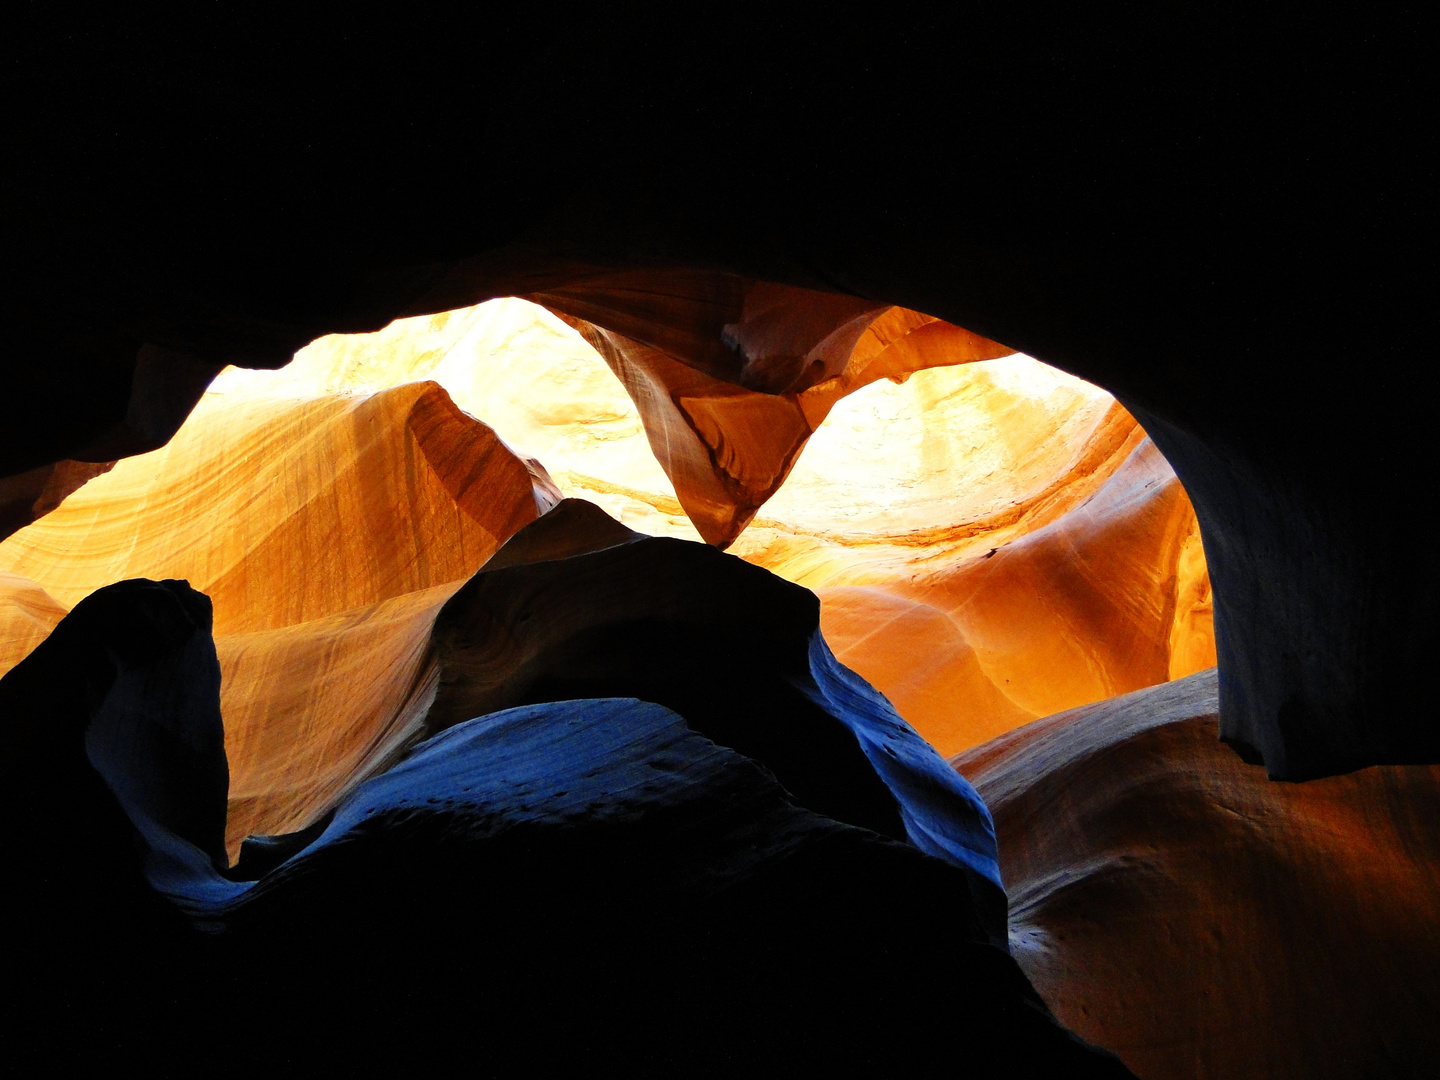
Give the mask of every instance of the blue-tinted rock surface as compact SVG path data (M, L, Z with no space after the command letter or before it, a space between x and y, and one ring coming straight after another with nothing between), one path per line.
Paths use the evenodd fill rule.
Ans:
M818 635L769 639L802 665L770 680L713 660L758 703L728 721L734 734L786 710L766 700L785 680L814 713L773 744L781 768L707 737L739 693L713 701L702 722L632 696L538 702L450 724L393 768L354 789L317 836L269 845L269 865L222 870L224 760L206 599L179 583L127 582L96 593L0 685L9 820L25 822L12 846L25 942L13 976L27 991L4 1021L5 1047L14 1063L142 1062L165 1073L214 1059L224 1068L421 1068L456 1061L483 1075L614 1066L635 1073L761 1074L846 1066L902 1076L953 1070L1126 1074L1057 1026L995 936L983 807L963 782L940 783L920 745L879 697L830 659ZM861 810L891 800L886 832L815 810L794 789L833 793L806 773L830 762L872 761L884 772ZM855 754L805 757L787 743L825 728ZM668 626L631 626L639 646L665 639ZM62 1039L36 1038L63 1016Z

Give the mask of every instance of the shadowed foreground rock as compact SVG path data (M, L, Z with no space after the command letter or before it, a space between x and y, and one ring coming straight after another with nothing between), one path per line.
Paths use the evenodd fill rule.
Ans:
M808 648L820 716L873 755L909 836L945 857L823 814L777 782L770 764L716 744L671 710L629 698L546 702L454 724L342 800L321 831L249 845L234 872L224 870L225 763L208 601L179 582L128 581L91 595L0 684L0 729L18 925L26 931L10 978L25 990L3 1020L6 1057L13 1065L144 1064L162 1070L219 1054L225 1068L412 1068L459 1060L482 1075L513 1075L520 1069L623 1067L635 1073L732 1075L846 1067L915 1076L962 1061L980 1071L1123 1077L1117 1063L1077 1042L1054 1023L996 937L995 913L975 901L994 871L983 806L866 685L831 661L817 633ZM797 789L818 781L783 737L774 741ZM32 1038L59 1016L71 1025L55 1043ZM757 697L776 688L750 679ZM747 681L743 666L723 678Z
M1001 862L1011 905L1011 944L1016 958L1060 1019L1086 1038L1115 1051L1142 1077L1335 1078L1433 1076L1440 1072L1440 898L1440 767L1383 766L1301 784L1274 783L1218 740L1216 672L1212 670L1031 723L953 759L994 812Z
M83 600L26 659L0 680L0 819L5 823L8 998L0 1038L8 1069L54 1073L67 1063L131 1058L159 1063L187 1056L196 1019L212 1023L222 1010L195 950L197 939L176 910L145 882L145 871L165 876L177 857L198 860L204 873L222 867L227 775L219 713L219 669L210 632L210 603L183 583L138 581L115 584Z
M426 725L432 730L512 705L625 694L659 702L681 713L696 730L761 762L804 804L842 821L915 843L997 882L988 816L968 788L950 787L937 756L872 688L835 662L819 633L819 602L811 592L704 545L631 533L586 501L568 500L523 530L446 605L436 622L435 641L441 683Z

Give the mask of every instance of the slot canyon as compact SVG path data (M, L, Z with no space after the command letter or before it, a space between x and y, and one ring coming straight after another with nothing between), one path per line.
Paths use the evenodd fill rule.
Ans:
M1440 578L1414 509L1431 469L1428 252L1434 154L1423 111L1424 34L1369 12L1314 25L1247 9L1054 16L984 5L889 13L883 28L775 12L688 21L641 5L568 15L545 9L367 21L225 10L170 20L121 12L84 24L28 10L5 51L8 347L0 447L0 769L9 843L9 981L0 1052L17 1076L123 1065L154 1073L574 1072L666 1076L802 1075L1344 1078L1430 1076L1440 1067L1440 740L1429 677Z

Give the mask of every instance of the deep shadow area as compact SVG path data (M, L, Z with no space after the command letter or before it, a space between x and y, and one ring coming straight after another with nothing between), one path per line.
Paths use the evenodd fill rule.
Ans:
M906 812L907 843L815 812L778 784L770 767L698 735L678 713L630 697L549 702L454 724L348 795L321 829L278 844L280 864L224 873L225 767L209 600L180 583L132 580L96 591L1 682L5 820L11 821L11 916L21 929L9 974L18 987L2 1031L9 1061L31 1069L130 1064L177 1075L217 1056L220 1071L437 1067L461 1059L481 1075L612 1066L636 1075L763 1075L848 1065L912 1075L950 1069L958 1039L966 1063L986 1071L1022 1067L1097 1078L1129 1074L1058 1026L1004 947L1004 909L982 899L998 892L988 814L955 773L924 774L927 748L858 679L846 698L844 669L814 672L836 729L850 728L889 756L879 775ZM795 747L779 739L799 791L816 790ZM933 844L965 835L976 849L963 859ZM734 721L733 731L776 719L762 712ZM912 840L921 822L931 848Z
M1214 584L1224 733L1257 748L1273 775L1296 779L1377 763L1436 761L1440 746L1423 673L1436 648L1437 572L1407 533L1414 481L1437 466L1429 424L1434 133L1423 103L1434 74L1419 16L1358 7L1306 18L1246 5L1036 15L1016 6L954 5L943 12L888 11L882 31L794 13L728 14L681 25L667 8L557 13L526 6L370 23L240 11L147 18L124 12L84 22L34 7L17 17L5 48L7 253L7 409L0 472L21 473L64 458L105 461L156 444L219 364L279 366L311 338L508 294L546 296L604 327L681 325L719 357L753 282L778 282L925 311L1080 375L1116 393L1161 447L1196 504Z

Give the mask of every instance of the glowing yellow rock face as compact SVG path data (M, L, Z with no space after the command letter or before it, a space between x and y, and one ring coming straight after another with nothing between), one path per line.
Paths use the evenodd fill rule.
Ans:
M290 365L276 373L226 369L211 390L244 396L289 396L302 399L372 393L419 379L440 383L458 407L484 422L520 456L541 463L562 493L591 500L637 531L699 539L676 499L673 485L656 460L635 405L592 348L575 330L545 309L512 297L449 313L399 320L375 334L327 336L300 351Z
M805 450L784 488L765 506L762 519L814 535L836 534L893 538L1000 518L1043 492L1074 482L1074 471L1114 405L1113 398L1097 388L1017 354L984 362L916 371L899 384L887 380L871 384L836 404Z
M131 577L183 577L213 600L217 634L291 625L468 576L513 532L536 514L531 475L494 436L456 409L435 384L413 383L379 393L304 400L209 394L177 436L163 449L124 461L70 497L59 509L0 544L0 568L38 582L67 609L100 586ZM496 491L523 490L530 501L511 504Z

